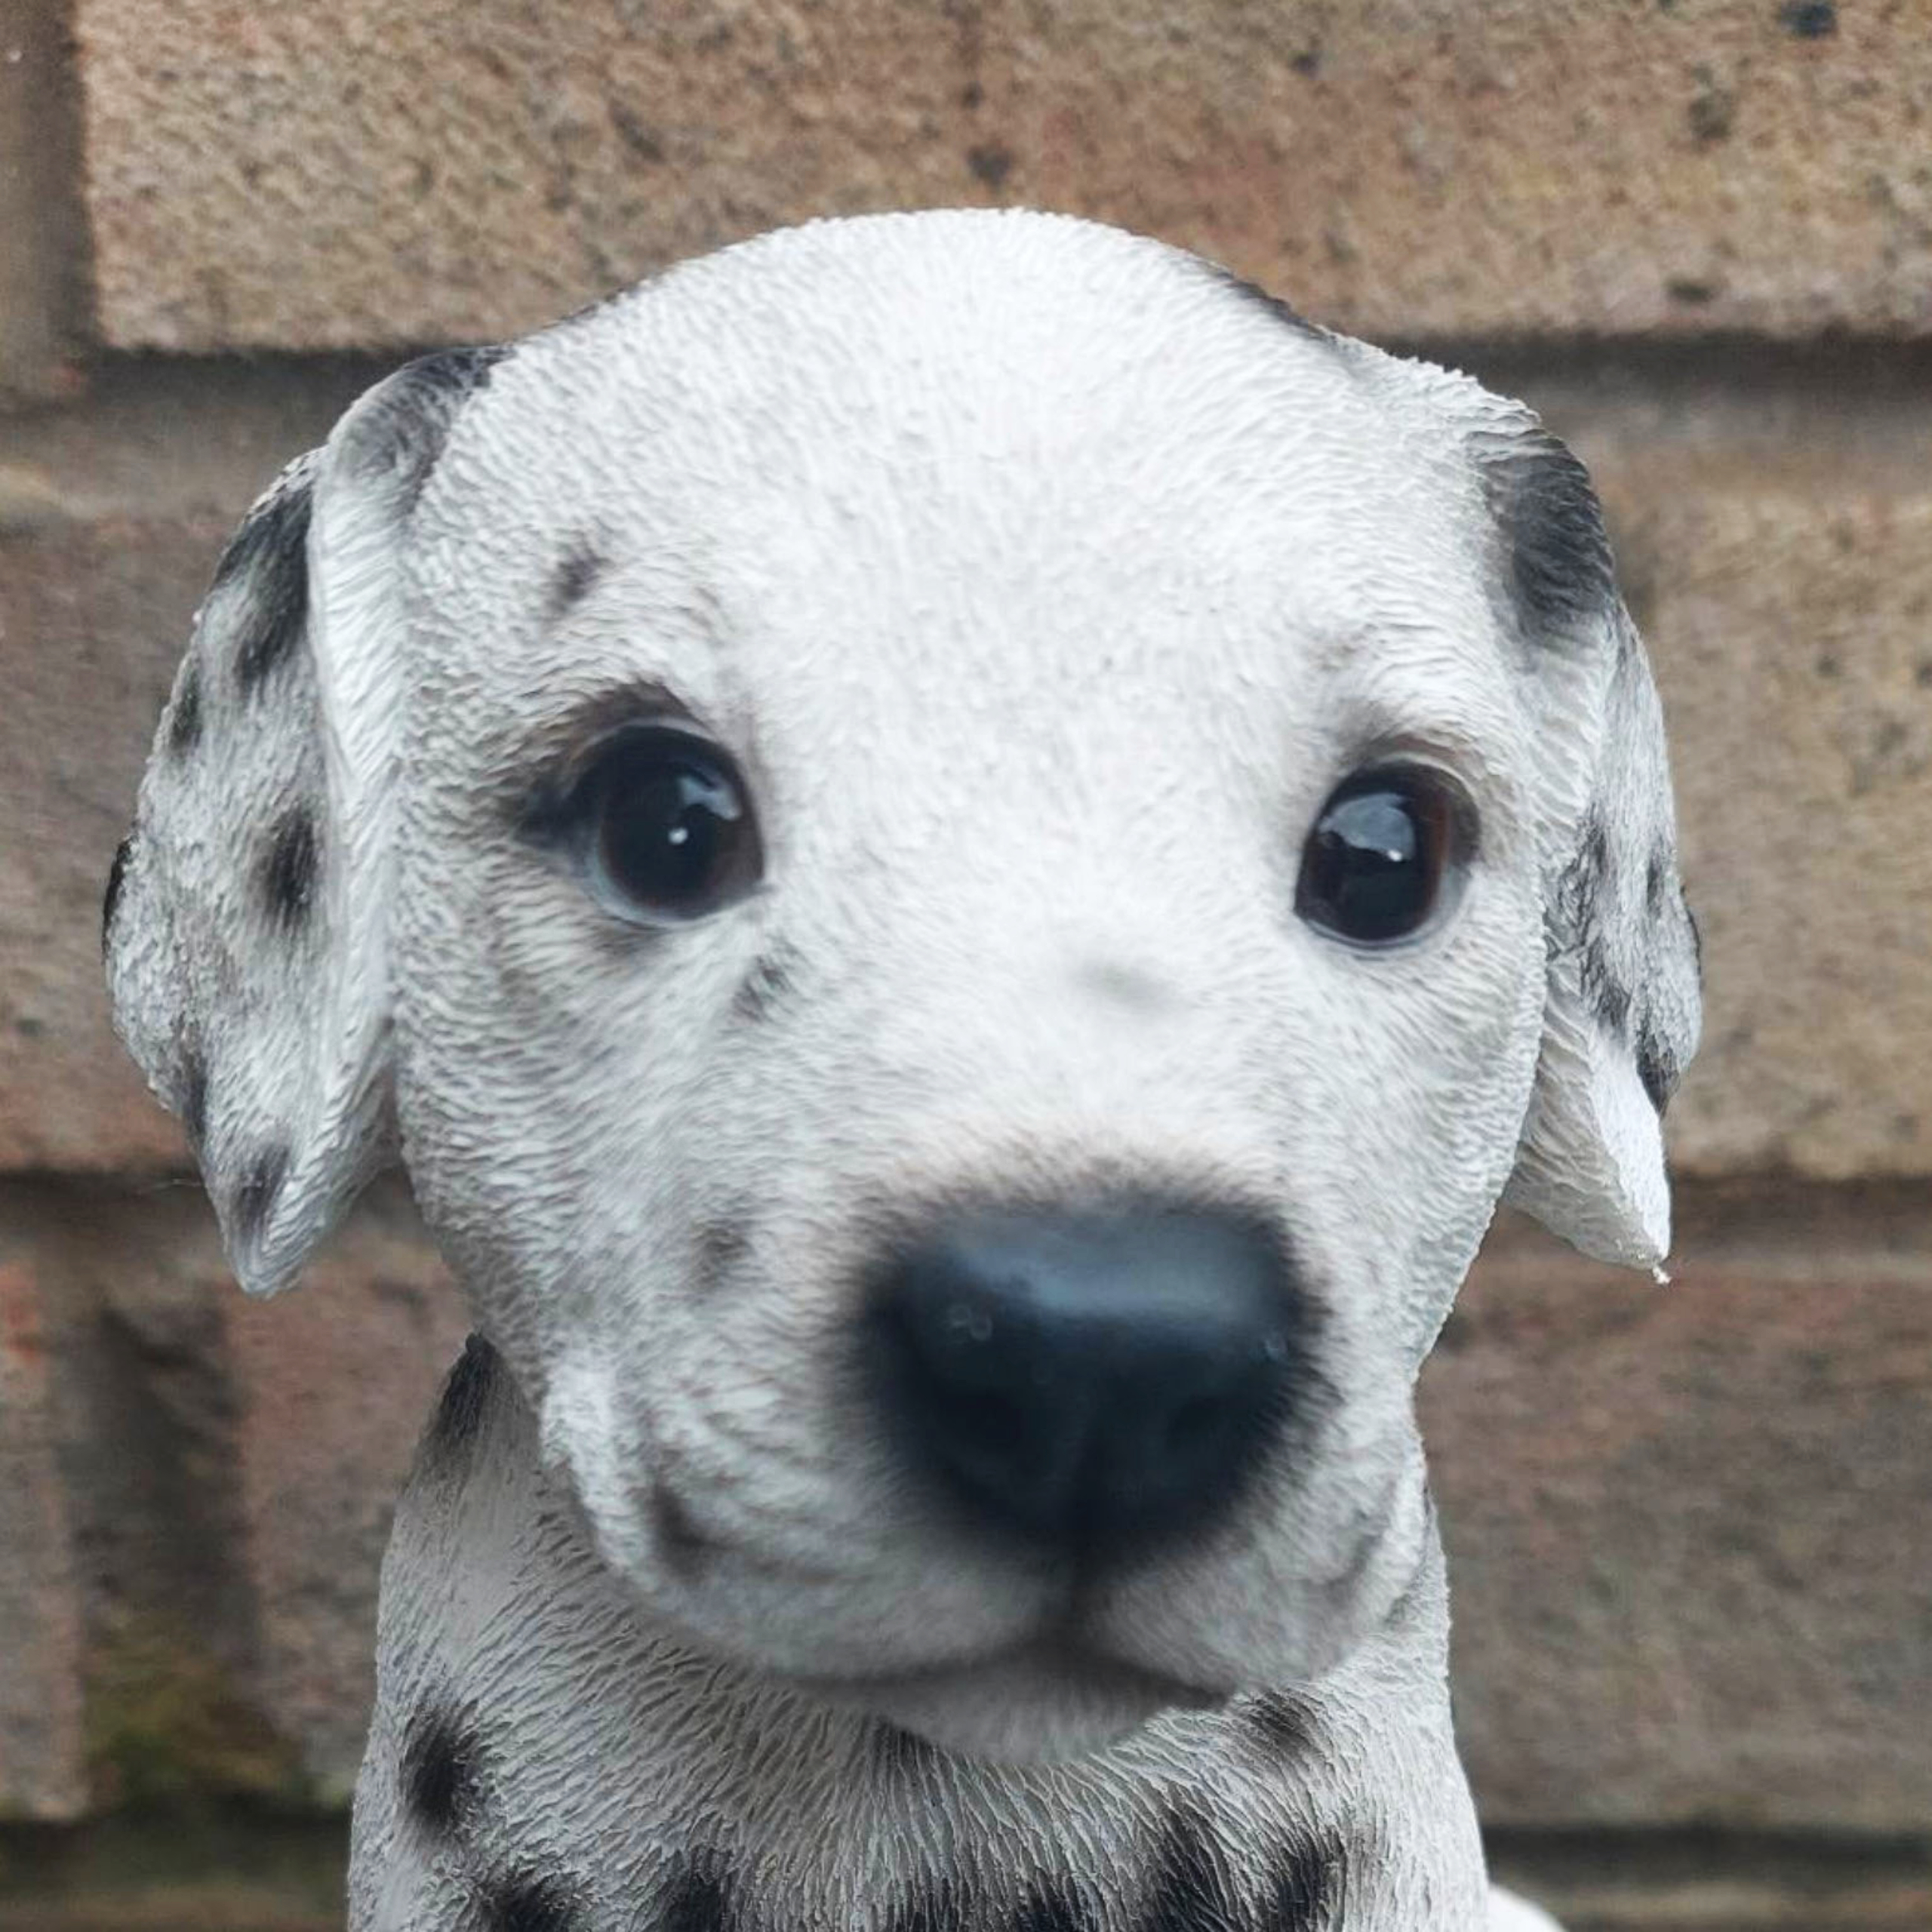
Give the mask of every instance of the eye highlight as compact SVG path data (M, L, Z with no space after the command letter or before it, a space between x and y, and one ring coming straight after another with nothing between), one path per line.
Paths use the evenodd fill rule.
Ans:
M1304 845L1295 900L1297 916L1321 931L1361 946L1385 946L1407 938L1424 928L1460 880L1475 851L1475 810L1460 787L1444 772L1420 764L1392 763L1369 768L1346 779L1325 803Z
M602 746L551 814L552 829L577 858L592 897L619 917L651 927L686 924L706 916L741 897L758 883L764 862L747 789L731 760L721 749L693 731L653 724L627 728Z

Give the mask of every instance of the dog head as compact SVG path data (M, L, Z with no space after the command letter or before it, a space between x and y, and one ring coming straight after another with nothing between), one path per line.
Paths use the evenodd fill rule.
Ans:
M1593 1254L1648 1264L1669 1238L1660 1113L1696 1038L1698 1003L1657 702L1584 471L1527 412L1459 377L1328 335L1189 255L1071 220L974 212L815 223L698 260L511 349L429 358L382 383L257 506L224 558L160 731L105 924L119 1026L159 1095L185 1118L244 1285L279 1290L392 1148L609 1561L667 1630L949 1743L1000 1755L1080 1749L1160 1709L1318 1675L1390 1615L1429 1544L1412 1383L1499 1198L1509 1198Z

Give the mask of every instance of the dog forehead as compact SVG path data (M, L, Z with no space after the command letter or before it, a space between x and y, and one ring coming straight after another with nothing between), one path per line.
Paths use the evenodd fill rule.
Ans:
M1477 489L1445 419L1387 357L1312 328L1199 259L1144 238L1064 217L964 211L814 223L700 259L519 346L460 422L415 516L417 571L445 610L429 648L468 660L507 691L527 685L525 652L504 652L506 623L560 670L577 644L552 633L587 590L620 586L632 638L700 629L755 656L761 638L789 662L804 635L931 641L942 630L955 672L1020 655L1029 674L1080 669L1083 653L1184 625L1197 651L1214 635L1263 651L1286 638L1383 642L1378 662L1420 636L1478 665L1494 640ZM621 671L609 634L586 654Z

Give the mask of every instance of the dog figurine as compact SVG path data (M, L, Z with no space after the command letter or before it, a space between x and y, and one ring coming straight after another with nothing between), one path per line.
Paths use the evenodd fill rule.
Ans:
M282 1290L378 1167L398 1155L475 1317L401 1504L381 1585L378 1700L355 1807L350 1894L356 1932L1455 1932L1549 1921L1491 1893L1449 1718L1444 1567L1411 1401L1417 1375L1500 1200L1601 1258L1652 1267L1669 1245L1661 1112L1697 1040L1700 993L1657 697L1585 469L1527 411L1460 377L1334 335L1201 259L1097 224L1023 212L957 211L812 223L688 263L514 346L430 355L380 383L257 504L224 555L160 728L104 920L118 1028L192 1141L243 1286Z

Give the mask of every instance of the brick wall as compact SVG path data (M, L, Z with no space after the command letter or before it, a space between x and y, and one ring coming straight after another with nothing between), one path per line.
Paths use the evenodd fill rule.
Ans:
M325 1813L345 1793L364 1720L374 1581L386 1504L462 1315L397 1193L379 1195L297 1296L257 1308L230 1287L176 1137L111 1041L99 984L99 894L160 701L220 542L256 489L407 349L532 326L682 254L817 211L1017 201L1097 214L1204 249L1334 324L1456 361L1539 405L1596 470L1672 721L1688 874L1707 940L1707 1044L1672 1118L1684 1235L1672 1290L1587 1266L1520 1228L1500 1229L1429 1374L1426 1401L1458 1587L1458 1706L1472 1772L1506 1854L1547 1872L1585 1923L1624 1924L1675 1897L1706 1926L1923 1924L1932 1812L1932 11L1922 0L828 0L471 1L0 0L0 1815L69 1826L201 1795ZM0 1927L13 1881L0 1831Z

